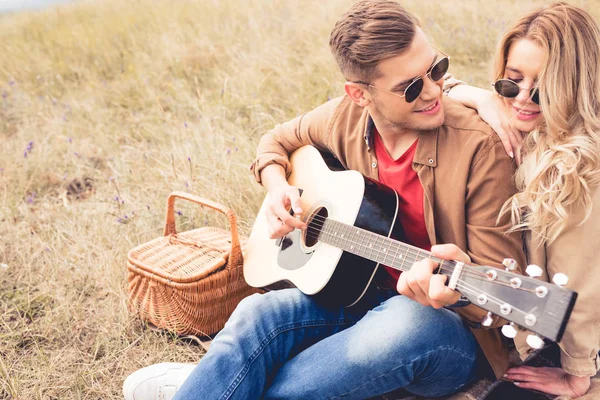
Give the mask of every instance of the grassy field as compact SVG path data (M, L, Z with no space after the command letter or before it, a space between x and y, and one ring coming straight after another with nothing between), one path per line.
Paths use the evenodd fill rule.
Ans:
M237 213L241 230L248 234L264 193L252 180L248 170L259 137L273 126L342 93L343 81L328 50L328 36L334 22L352 2L348 0L97 0L40 11L0 16L0 281L0 399L121 399L121 383L130 372L149 364L164 361L195 362L204 354L200 345L149 329L127 311L126 254L131 247L162 234L166 196L173 190L188 191L230 205ZM539 2L477 0L428 2L407 0L404 6L416 13L435 44L453 57L451 70L459 77L477 85L488 86L490 60L496 40L504 26ZM178 207L180 229L208 224L225 225L225 221L184 204ZM600 19L600 0L574 1Z

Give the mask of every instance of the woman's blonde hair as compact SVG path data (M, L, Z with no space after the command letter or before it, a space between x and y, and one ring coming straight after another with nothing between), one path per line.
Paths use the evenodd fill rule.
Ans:
M545 121L526 137L521 147L522 161L516 173L516 182L519 192L504 204L503 212L511 212L513 223L513 230L530 229L548 243L554 241L565 227L574 210L582 208L585 212L583 222L589 217L592 207L591 190L600 180L600 29L591 16L582 9L563 3L557 3L531 13L520 19L503 37L500 42L494 71L497 77L504 75L510 45L521 39L531 40L542 48L545 58L537 82L540 92L540 107Z

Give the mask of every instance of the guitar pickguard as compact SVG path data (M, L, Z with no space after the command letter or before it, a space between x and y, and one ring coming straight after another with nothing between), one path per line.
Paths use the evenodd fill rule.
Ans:
M282 268L288 270L295 270L303 267L311 258L314 252L314 248L308 253L304 251L304 247L302 245L302 230L297 229L284 236L279 243L280 248L277 257L277 264Z

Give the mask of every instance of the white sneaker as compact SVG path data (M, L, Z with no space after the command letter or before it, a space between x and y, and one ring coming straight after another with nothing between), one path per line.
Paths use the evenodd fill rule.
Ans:
M137 370L126 378L123 385L123 391L125 400L172 400L179 388L191 373L196 366L195 364L172 363L159 363Z

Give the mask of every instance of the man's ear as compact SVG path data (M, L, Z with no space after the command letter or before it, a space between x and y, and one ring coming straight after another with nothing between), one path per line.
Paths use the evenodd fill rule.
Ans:
M367 107L371 102L370 97L370 93L366 90L365 85L347 81L344 85L345 92L355 103L361 107Z

